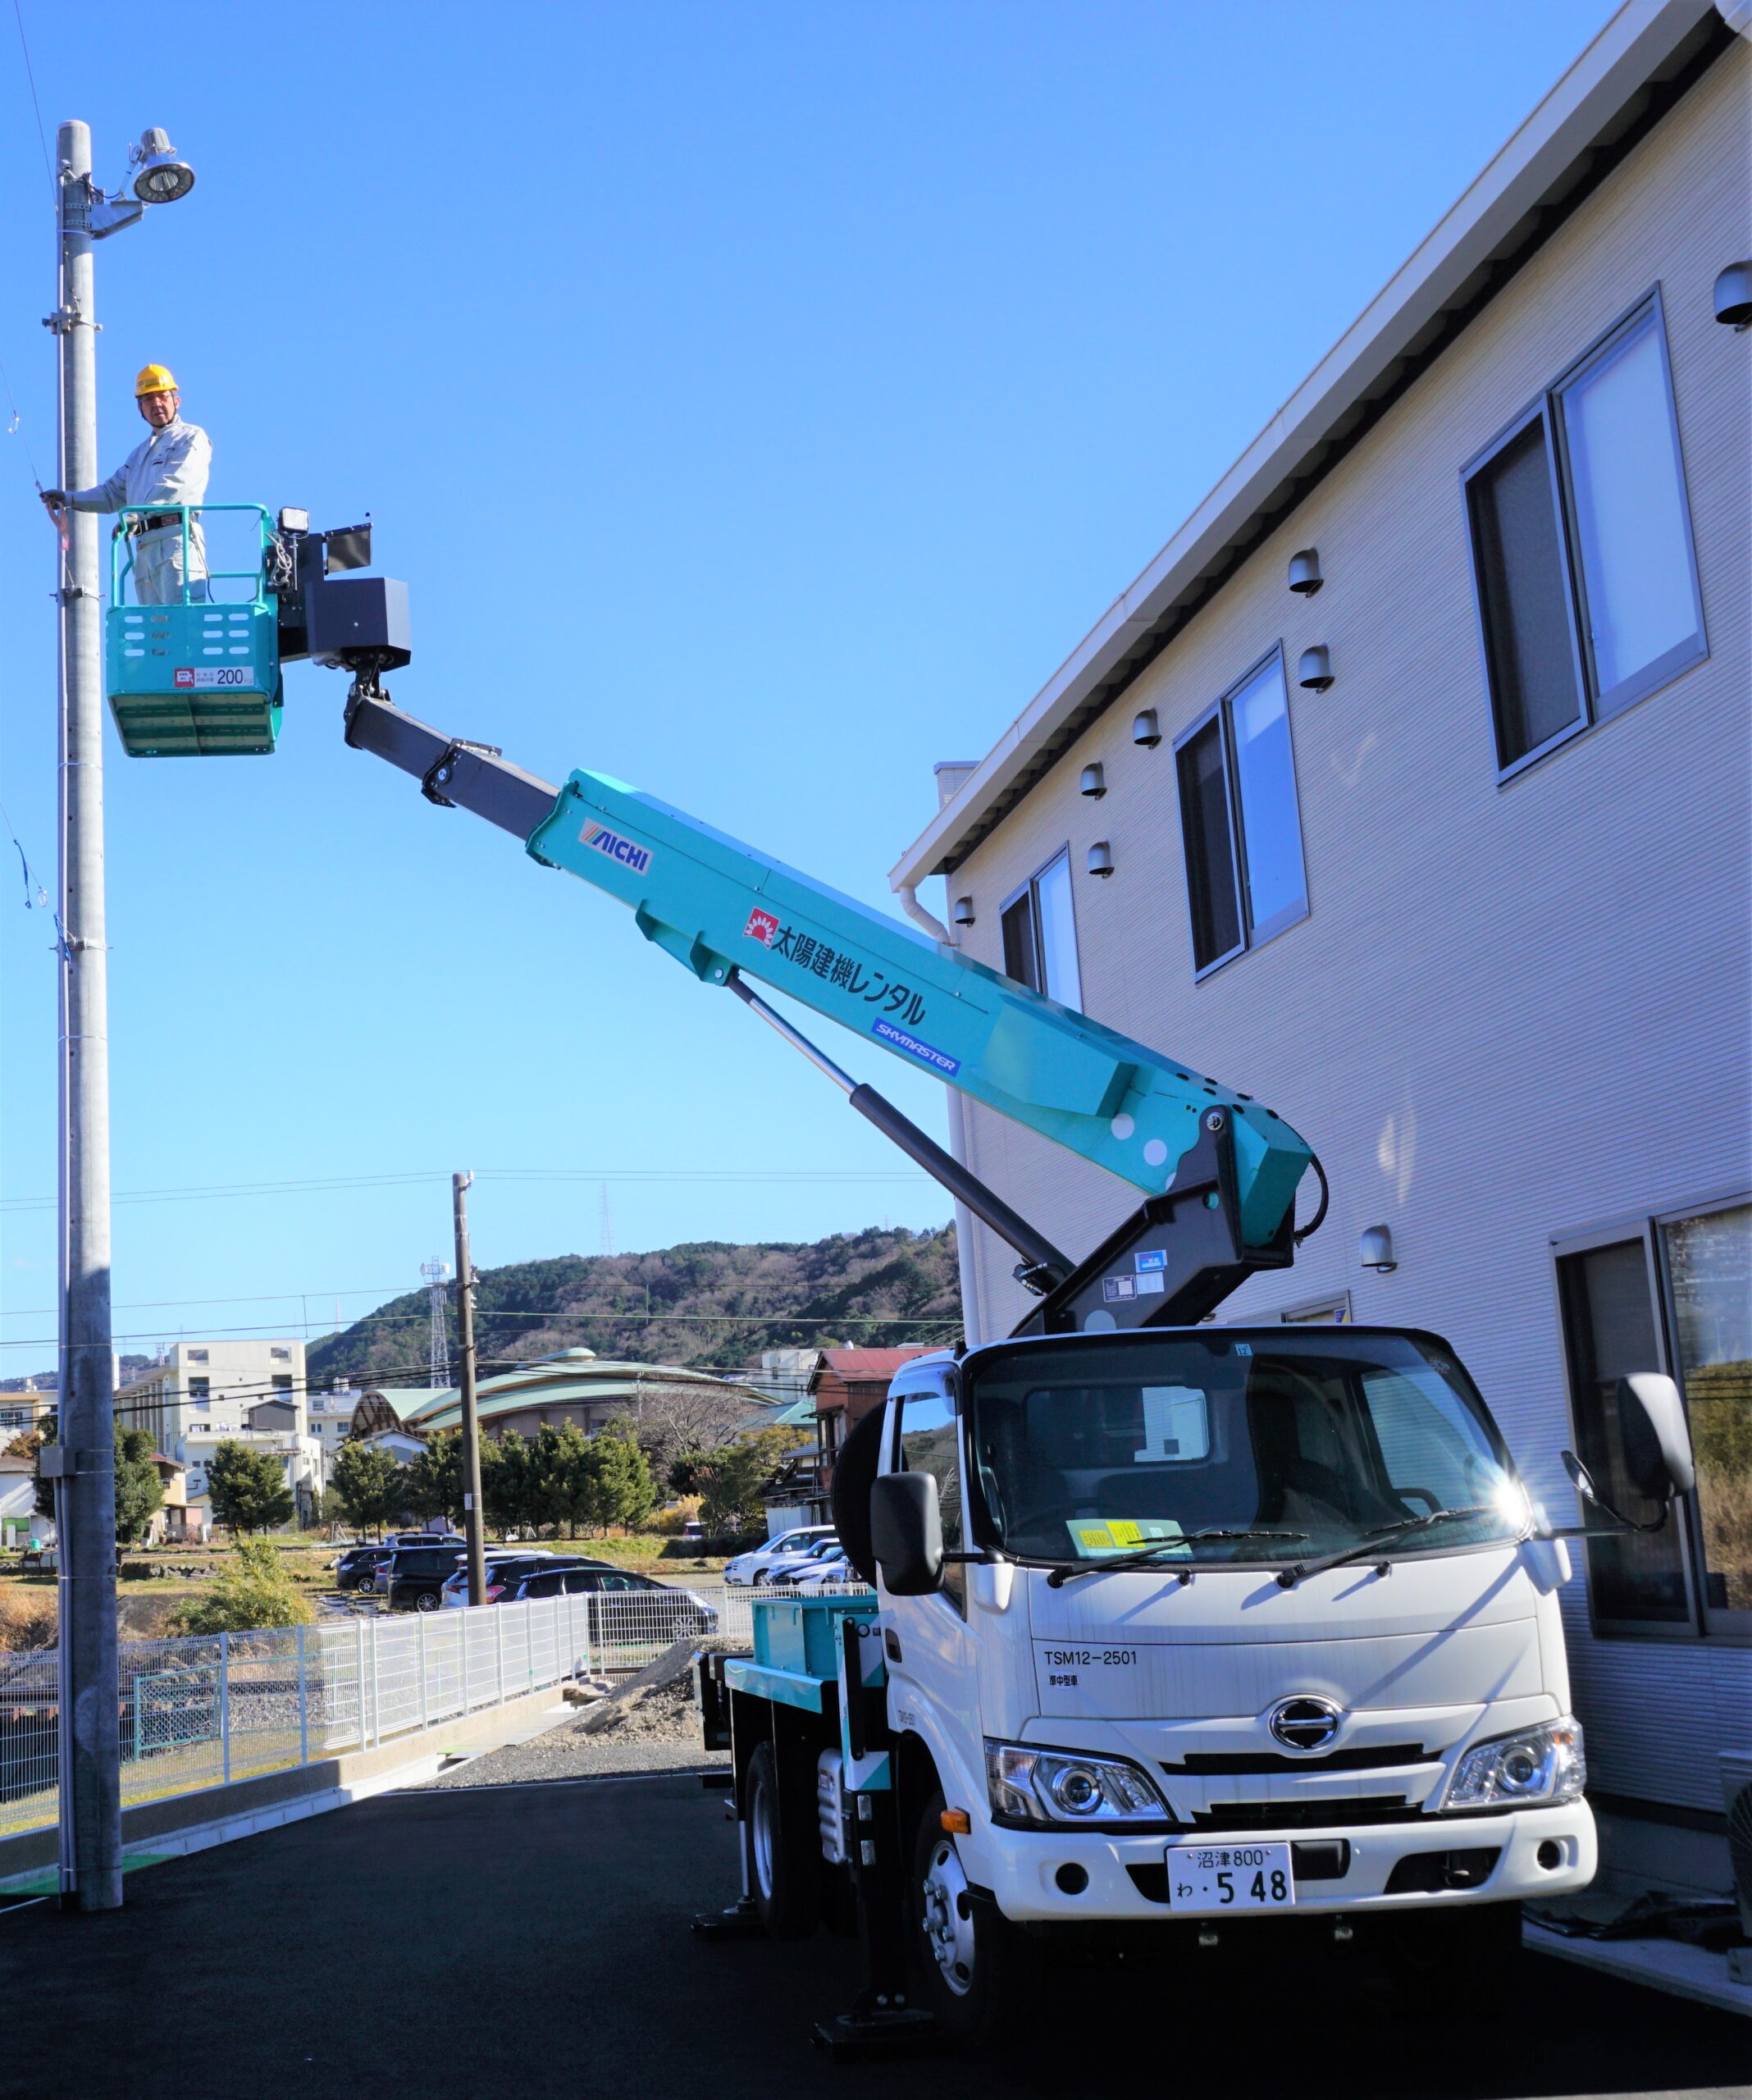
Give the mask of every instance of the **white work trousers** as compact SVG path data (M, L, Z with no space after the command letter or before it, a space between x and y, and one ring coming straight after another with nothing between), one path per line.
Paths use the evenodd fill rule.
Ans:
M134 546L134 582L135 599L141 605L175 605L183 601L183 537L180 520L175 524L135 536ZM199 525L190 523L188 532L189 596L193 600L205 601L208 596L204 541Z

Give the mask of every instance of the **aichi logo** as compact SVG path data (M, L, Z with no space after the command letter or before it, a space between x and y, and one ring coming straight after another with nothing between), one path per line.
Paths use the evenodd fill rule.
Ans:
M649 870L653 857L650 851L623 837L595 820L586 822L580 833L581 842L626 866L632 871L643 875Z
M179 668L175 670L173 682L175 687L178 689L193 689L196 683L195 673L193 669Z
M779 930L780 923L777 916L762 908L751 911L744 930L745 938L751 938L770 948Z

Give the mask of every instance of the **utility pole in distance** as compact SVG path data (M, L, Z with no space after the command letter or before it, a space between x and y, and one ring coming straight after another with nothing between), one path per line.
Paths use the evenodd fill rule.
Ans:
M469 1605L477 1607L485 1602L485 1574L473 1312L474 1274L470 1258L466 1193L472 1181L472 1171L453 1175L453 1201L454 1223L464 1518L468 1559Z

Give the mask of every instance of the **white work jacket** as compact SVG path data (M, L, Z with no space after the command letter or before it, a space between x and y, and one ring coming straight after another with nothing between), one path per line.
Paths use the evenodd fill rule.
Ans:
M211 466L211 445L205 431L179 418L153 432L130 454L121 469L92 488L68 492L68 502L74 509L111 514L127 506L160 504L198 505L204 501Z

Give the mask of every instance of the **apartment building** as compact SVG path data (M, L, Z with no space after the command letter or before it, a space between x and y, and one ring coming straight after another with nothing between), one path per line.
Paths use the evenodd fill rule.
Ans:
M1576 1707L1617 1856L1662 1856L1676 1878L1727 1886L1721 1755L1752 1748L1752 330L1743 325L1752 250L1752 48L1704 0L1624 7L1375 301L982 760L939 771L940 809L891 874L903 894L940 875L953 937L974 956L1271 1105L1313 1143L1331 1182L1331 1215L1289 1271L1253 1279L1219 1310L1220 1320L1349 1320L1426 1327L1448 1335L1480 1381L1534 1490L1559 1522L1578 1513L1558 1454L1570 1447L1629 1502L1613 1398L1621 1373L1663 1370L1681 1382L1701 1459L1699 1487L1659 1533L1590 1544L1564 1595ZM1133 1208L1136 1191L980 1107L958 1102L951 1124L963 1161L1062 1247L1087 1252ZM1001 1336L1024 1310L1011 1251L963 1217L963 1281L971 1335Z
M156 1449L188 1468L185 1485L188 1504L211 1523L207 1472L219 1444L231 1440L269 1452L285 1461L287 1484L303 1509L326 1477L322 1440L311 1433L306 1391L305 1344L297 1340L179 1340L146 1372L116 1393L117 1420L148 1429Z

